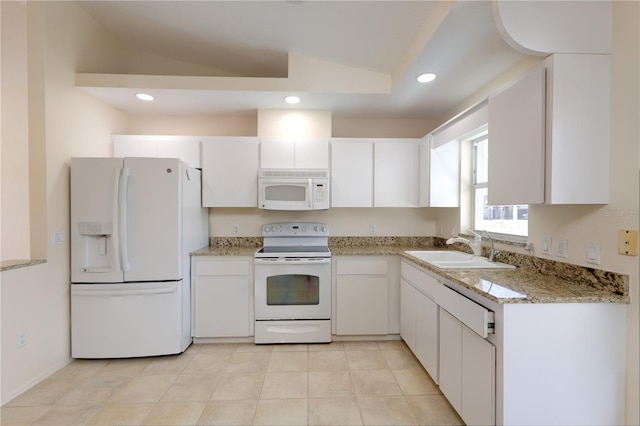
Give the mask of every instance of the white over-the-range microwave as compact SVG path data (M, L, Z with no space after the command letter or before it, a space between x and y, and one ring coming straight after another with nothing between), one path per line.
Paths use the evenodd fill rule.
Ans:
M258 176L258 207L262 209L275 210L323 210L329 208L329 171L325 169L260 169Z

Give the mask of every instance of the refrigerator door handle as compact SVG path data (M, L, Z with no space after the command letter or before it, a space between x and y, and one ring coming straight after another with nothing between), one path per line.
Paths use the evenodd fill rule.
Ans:
M118 221L119 195L120 179L121 169L114 169L113 192L112 217L113 228L111 238L113 258L113 270L117 272L121 271L121 266L120 259L121 255L119 246L120 244Z
M122 267L125 272L130 270L130 265L128 257L127 226L127 194L129 178L129 168L122 168L122 178L120 182L119 201L119 216L120 248Z

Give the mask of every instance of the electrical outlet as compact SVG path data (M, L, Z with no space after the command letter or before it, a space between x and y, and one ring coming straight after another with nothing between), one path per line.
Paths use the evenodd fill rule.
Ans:
M568 256L568 240L566 239L562 239L558 241L556 255L559 257L563 258L567 258Z
M233 235L239 235L239 224L234 224L233 227Z
M376 233L376 225L374 224L370 224L370 235L375 235Z
M525 246L525 253L529 255L533 255L534 253L534 248L533 243L529 242L527 242Z
M27 336L26 331L22 331L18 333L17 338L17 348L21 348L27 345Z
M438 236L440 237L444 237L444 228L442 224L439 227L439 231Z
M65 238L65 236L64 231L55 231L53 237L53 244L58 245L64 244Z

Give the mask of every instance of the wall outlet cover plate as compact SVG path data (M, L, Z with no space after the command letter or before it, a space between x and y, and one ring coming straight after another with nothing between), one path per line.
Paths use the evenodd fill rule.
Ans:
M633 256L638 256L638 230L634 229L621 229L618 234L619 236L619 244L618 246L619 254Z

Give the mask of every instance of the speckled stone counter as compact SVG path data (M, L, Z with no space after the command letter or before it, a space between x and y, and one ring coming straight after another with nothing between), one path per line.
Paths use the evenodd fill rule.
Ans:
M463 287L497 303L629 303L629 279L628 275L579 266L501 250L497 260L516 266L516 269L440 269L406 253L413 250L439 250L454 249L467 252L465 245L446 246L443 239L435 237L329 237L329 247L333 256L376 256L396 255ZM192 253L195 256L252 256L262 245L262 238L212 238L210 246ZM488 249L483 246L483 255L488 256Z
M0 262L0 271L4 271L22 268L33 266L41 264L46 263L46 259L14 259L12 260L8 260Z

